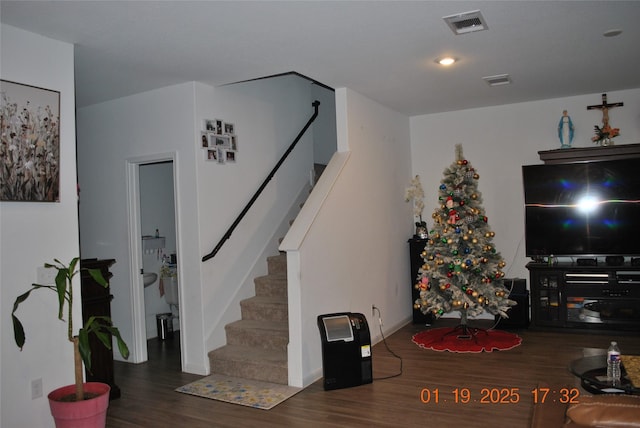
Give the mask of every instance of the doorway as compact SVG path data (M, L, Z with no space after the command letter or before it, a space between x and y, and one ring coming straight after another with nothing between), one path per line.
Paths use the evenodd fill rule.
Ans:
M133 350L137 363L150 360L161 354L177 353L176 360L181 361L182 347L180 341L180 275L178 251L178 225L176 221L175 174L175 159L173 154L165 154L128 161L131 256L132 276L138 277L132 284L137 284L132 291L133 325ZM176 370L182 370L179 363Z

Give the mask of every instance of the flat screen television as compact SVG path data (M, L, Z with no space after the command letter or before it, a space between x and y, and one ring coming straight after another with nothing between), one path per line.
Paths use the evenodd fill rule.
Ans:
M526 256L534 258L553 256L640 256L640 159L617 160L564 164L527 165L522 167L525 199L525 226Z

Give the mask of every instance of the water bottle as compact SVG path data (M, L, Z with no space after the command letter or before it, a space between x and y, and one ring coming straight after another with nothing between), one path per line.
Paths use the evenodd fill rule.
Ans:
M608 349L607 354L607 380L613 383L613 385L617 385L620 383L621 373L620 363L621 361L620 351L617 345L617 341L612 341Z

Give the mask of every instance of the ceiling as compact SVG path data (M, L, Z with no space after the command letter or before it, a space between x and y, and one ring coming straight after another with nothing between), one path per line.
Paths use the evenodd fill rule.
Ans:
M294 71L333 88L347 87L408 116L640 87L640 24L640 1L257 1L1 1L0 14L2 23L75 45L76 103L80 107L187 81L198 81L216 86ZM480 9L489 30L455 35L442 17ZM512 84L491 87L481 78L508 73ZM447 69L433 61L446 53L460 60ZM614 28L624 30L618 37L603 37L603 33Z

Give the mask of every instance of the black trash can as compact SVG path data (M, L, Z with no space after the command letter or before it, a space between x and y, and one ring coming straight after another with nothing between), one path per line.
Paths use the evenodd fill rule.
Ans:
M156 315L157 331L157 335L160 340L173 339L173 318L172 313L163 313Z

